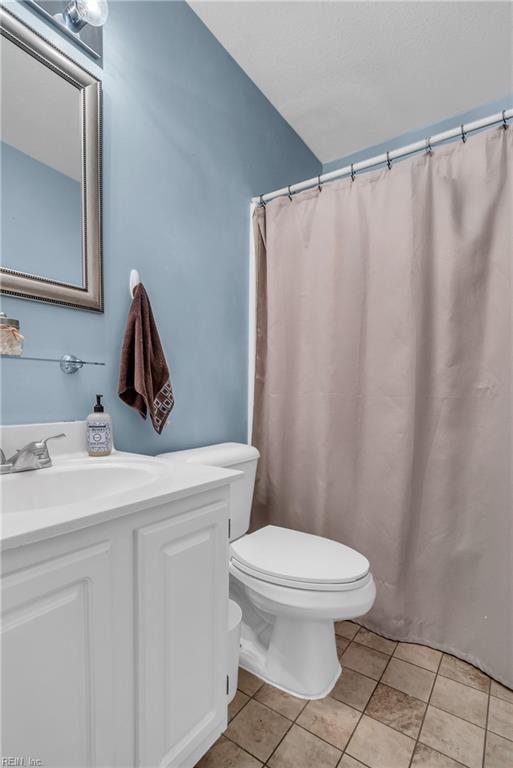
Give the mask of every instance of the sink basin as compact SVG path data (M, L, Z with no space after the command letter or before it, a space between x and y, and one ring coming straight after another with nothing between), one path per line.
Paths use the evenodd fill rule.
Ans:
M0 426L0 445L7 456L13 455L17 448L50 435L65 433L66 437L50 444L50 454L53 464L50 468L0 475L0 552L101 523L107 523L123 516L159 506L164 510L174 501L190 495L222 486L238 477L240 473L231 469L165 461L159 458L114 450L111 455L104 457L89 457L86 451L86 423L82 421Z
M51 468L3 475L0 480L0 495L2 503L2 513L7 514L47 508L55 508L80 502L99 500L145 486L169 474L169 468L154 459L120 459L114 456L108 457L61 460Z

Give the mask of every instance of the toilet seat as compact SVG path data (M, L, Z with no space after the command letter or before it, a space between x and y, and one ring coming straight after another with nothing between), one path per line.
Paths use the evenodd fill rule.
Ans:
M232 543L231 548L231 566L238 571L265 582L296 589L320 592L329 591L344 591L360 588L369 573L369 562L363 555L340 543L314 535L275 526L267 526Z

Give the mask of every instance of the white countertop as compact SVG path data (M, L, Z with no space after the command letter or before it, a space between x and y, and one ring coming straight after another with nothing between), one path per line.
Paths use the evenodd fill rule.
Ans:
M85 422L64 422L58 423L17 427L1 427L0 440L6 454L30 441L65 431L68 438L48 443L54 466L49 468L0 476L0 499L2 503L0 518L0 546L4 550L76 530L172 501L188 495L224 485L240 478L243 474L238 471L215 467L166 461L158 458L116 451L106 457L89 457L84 448ZM131 469L135 475L139 473L146 478L140 486L131 482L116 481L115 490L108 490L105 495L95 495L94 480L108 475L111 470L123 479L129 477ZM24 498L31 497L31 484L36 498L41 485L59 495L57 504L28 508ZM71 502L65 503L67 488L79 469L83 491L72 486L69 495ZM89 486L82 479L93 479ZM92 491L88 498L88 486Z

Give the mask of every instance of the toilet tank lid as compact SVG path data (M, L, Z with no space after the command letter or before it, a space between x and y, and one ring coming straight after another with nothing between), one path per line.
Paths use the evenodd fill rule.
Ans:
M214 466L227 467L250 461L254 461L258 459L260 454L256 448L250 445L232 442L229 442L185 450L163 453L158 457L175 461L197 463Z

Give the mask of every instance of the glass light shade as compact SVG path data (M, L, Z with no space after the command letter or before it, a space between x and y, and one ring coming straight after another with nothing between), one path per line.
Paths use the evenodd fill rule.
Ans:
M108 17L108 5L107 0L76 0L76 10L81 20L92 26L98 27L104 25Z
M63 16L64 23L70 31L77 33L88 24L92 26L99 27L103 25L108 17L108 5L106 0L71 0L64 9Z

